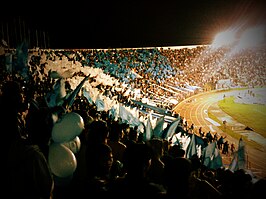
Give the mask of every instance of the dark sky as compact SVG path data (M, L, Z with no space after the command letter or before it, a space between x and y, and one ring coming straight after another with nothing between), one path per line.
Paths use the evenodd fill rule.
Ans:
M63 5L45 2L41 2L35 5L27 6L24 10L18 4L17 9L30 28L45 32L49 37L50 48L107 48L121 48L163 46L172 46L202 44L210 44L216 33L232 26L240 22L246 26L255 23L260 23L265 20L265 8L263 0L188 0L181 1L177 0L155 0L151 1L145 0L114 0L102 1L77 0L69 2L67 0Z

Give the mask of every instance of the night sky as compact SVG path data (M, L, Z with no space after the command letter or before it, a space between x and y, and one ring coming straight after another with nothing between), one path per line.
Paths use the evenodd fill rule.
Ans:
M18 4L14 12L5 14L1 21L11 17L15 13L22 17L26 24L31 29L45 32L46 36L49 36L49 44L50 48L69 48L73 49L106 48L125 48L144 47L210 44L214 38L215 34L221 31L240 23L242 28L244 28L252 24L265 23L265 8L263 0L185 0L184 2L176 0L155 0L151 1L143 0L126 0L122 1L116 0L102 1L77 0L70 2L66 1L62 5L45 2L40 3L29 6L22 5L24 9Z

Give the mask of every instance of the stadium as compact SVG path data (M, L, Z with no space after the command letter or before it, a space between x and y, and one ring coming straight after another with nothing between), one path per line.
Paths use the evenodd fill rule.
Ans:
M189 198L224 198L240 196L244 198L252 198L265 191L260 187L265 185L266 169L266 133L265 119L266 72L265 27L257 24L249 27L239 26L218 33L211 44L197 45L161 46L130 48L49 49L44 36L42 42L34 40L43 47L32 47L32 41L22 39L20 43L9 38L10 45L3 38L0 51L1 61L0 73L1 113L1 127L17 135L12 137L6 133L3 138L8 142L3 145L9 151L5 157L8 161L6 174L7 184L5 188L16 196L25 196L30 197L38 195L49 198L81 198L85 195L110 196L124 197L130 194L137 196L141 193L158 198L170 198L177 195ZM29 190L26 182L32 185L31 176L39 186L48 190ZM10 82L18 82L21 99L16 97L14 87L8 87ZM42 115L44 110L51 114L48 126L48 116ZM149 183L161 185L162 189L154 186ZM19 99L18 109L15 103ZM37 153L28 153L29 149ZM181 183L177 183L175 179L180 179ZM20 32L20 37L26 36ZM6 31L1 32L6 36Z

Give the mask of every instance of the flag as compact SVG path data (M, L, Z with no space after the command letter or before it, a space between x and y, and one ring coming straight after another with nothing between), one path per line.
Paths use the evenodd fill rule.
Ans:
M232 171L234 171L238 169L237 160L237 150L235 153L234 151L233 158L230 163L228 169Z
M49 70L48 73L49 76L53 79L64 78L57 72L59 71L53 71Z
M159 138L160 138L163 132L164 120L165 116L164 115L162 116L158 119L157 118L156 125L153 130L154 137Z
M197 156L197 152L196 141L195 134L192 134L189 145L188 146L186 150L186 158L191 158L195 153Z
M217 146L217 141L210 143L203 149L203 165L210 169L217 169L222 167L223 165L222 160L222 156L221 158L220 152Z
M64 106L65 108L68 107L72 106L72 105L74 102L77 95L80 91L85 82L86 81L87 81L89 77L87 75L71 93L68 97L67 96L64 102Z
M145 130L143 135L144 141L147 141L152 139L153 133L152 125L150 119L150 115L148 115L147 121L146 125L143 126L145 126Z
M13 71L21 75L23 79L28 80L29 76L28 65L28 45L25 41L21 43L21 44L17 46L16 51L15 58L13 62Z
M174 136L168 141L171 141L172 143L172 145L178 145L182 150L183 147L180 142L178 137L177 134L172 135Z
M172 122L163 132L161 136L162 139L166 139L173 136L173 135L176 131L176 129L180 121L180 118L178 118Z
M82 89L83 94L87 100L88 100L89 104L93 105L94 103L90 95L90 93L88 90L87 92L85 88Z
M95 102L97 109L97 111L104 111L105 109L105 105L104 101L100 98L100 94L98 94L98 95Z
M119 105L119 116L122 120L123 123L129 124L133 126L139 126L141 123L138 118L134 117L132 113L125 108L125 107L121 105L121 102Z
M241 169L247 169L246 160L246 155L245 144L242 138L240 138L237 152L238 160L238 168Z
M232 170L230 171L235 171L239 169L244 169L246 170L247 168L246 157L245 144L242 138L240 138L238 148L236 152L234 152L234 155L232 160L230 164L228 169Z
M117 120L118 116L117 104L114 104L109 111L109 116L108 114L109 118L110 118L114 120Z
M201 146L201 148L203 148L207 146L202 137L201 137L197 135L195 135L195 138L197 146Z
M64 98L66 94L65 89L65 83L63 79L59 77L53 86L53 88L45 97L46 102L48 107L53 107L62 105L63 103Z

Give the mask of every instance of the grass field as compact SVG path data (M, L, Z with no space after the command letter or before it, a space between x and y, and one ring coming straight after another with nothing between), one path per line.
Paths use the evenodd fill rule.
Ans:
M235 103L234 101L234 97L228 97L218 102L219 107L226 113L242 124L244 124L252 129L257 133L262 135L262 136L266 138L266 107L265 105L253 104L245 104Z

